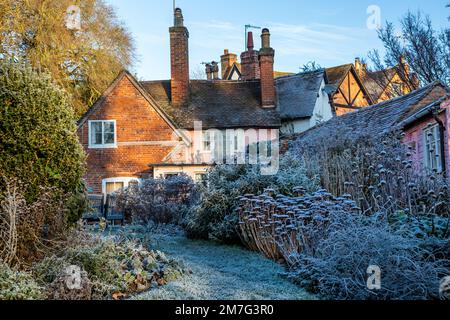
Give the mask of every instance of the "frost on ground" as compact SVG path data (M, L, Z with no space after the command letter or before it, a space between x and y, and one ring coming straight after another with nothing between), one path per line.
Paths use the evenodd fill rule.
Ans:
M315 297L278 275L284 271L283 267L265 258L260 254L237 247L223 246L212 242L187 240L181 233L168 233L158 232L152 235L153 241L152 245L155 249L163 251L170 257L184 261L186 267L190 269L192 273L170 283L166 286L154 289L135 297L135 299L146 300L309 300Z

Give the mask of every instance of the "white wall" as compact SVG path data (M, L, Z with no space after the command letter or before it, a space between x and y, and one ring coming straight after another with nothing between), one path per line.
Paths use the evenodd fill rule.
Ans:
M332 110L328 94L324 91L325 85L325 80L323 80L319 91L319 96L317 100L312 118L310 120L310 127L312 127L322 122L325 122L331 119L333 116Z
M333 116L332 109L330 103L328 94L324 91L325 85L325 80L323 80L318 93L319 95L316 101L312 117L308 119L303 119L284 122L281 129L281 134L289 134L300 133L305 131L321 123L330 120Z

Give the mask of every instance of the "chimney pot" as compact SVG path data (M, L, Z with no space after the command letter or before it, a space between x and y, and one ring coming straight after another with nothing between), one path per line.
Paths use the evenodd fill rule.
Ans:
M270 48L270 33L269 29L265 28L262 31L261 37L262 41L262 48Z
M184 25L184 20L183 16L182 11L180 8L176 8L174 14L174 26L177 27L183 27Z
M206 70L207 80L212 80L211 65L212 64L206 64L205 68Z
M253 32L249 31L251 32L248 32L247 37L247 47L248 51L252 51L254 48Z
M213 74L213 78L214 80L218 80L219 78L219 70L218 63L214 61L211 64L211 70Z

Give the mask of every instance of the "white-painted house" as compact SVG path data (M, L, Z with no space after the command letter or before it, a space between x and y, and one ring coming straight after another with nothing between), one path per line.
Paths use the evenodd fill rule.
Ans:
M282 125L281 130L281 134L290 134L303 132L323 122L330 120L333 116L332 108L330 104L329 96L325 89L327 83L325 70L321 69L316 71L306 72L279 78L276 79L277 97L278 101L277 105L280 113Z

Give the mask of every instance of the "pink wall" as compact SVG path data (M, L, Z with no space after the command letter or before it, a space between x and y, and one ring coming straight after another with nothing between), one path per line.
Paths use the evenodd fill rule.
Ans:
M423 130L431 124L437 124L436 120L431 116L427 116L414 123L414 125L409 127L410 128L405 129L405 136L403 139L404 143L413 147L412 152L412 157L416 170L422 171L424 168L425 155L424 154L424 141ZM445 134L445 149L446 167L447 177L450 182L450 137L448 133L448 128L450 128L450 101L446 101L441 107L446 110L440 114L439 117L446 127Z

